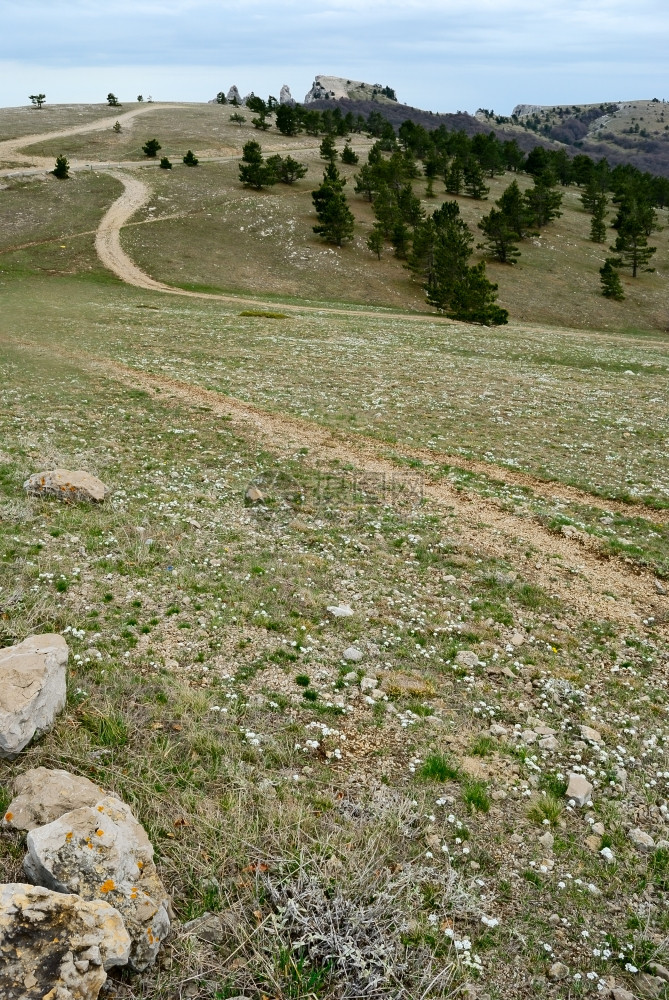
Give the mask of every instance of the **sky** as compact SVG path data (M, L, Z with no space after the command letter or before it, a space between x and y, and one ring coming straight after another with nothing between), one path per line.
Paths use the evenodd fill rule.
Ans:
M669 96L669 0L399 0L113 0L47 0L0 0L0 107L28 104L28 95L43 91L48 103L103 102L110 90L124 102L134 101L139 93L157 100L206 101L235 83L243 94L277 95L285 83L298 101L303 99L317 73L393 86L401 102L432 111L475 111L481 106L508 115L516 104L578 104Z

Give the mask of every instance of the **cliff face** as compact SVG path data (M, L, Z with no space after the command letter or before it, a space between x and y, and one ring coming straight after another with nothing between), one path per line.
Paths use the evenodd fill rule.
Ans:
M388 93L395 94L391 89L380 84L371 84L360 81L355 81L333 76L317 75L312 87L305 97L304 104L310 104L315 101L343 99L373 101L386 104L393 104L394 100Z

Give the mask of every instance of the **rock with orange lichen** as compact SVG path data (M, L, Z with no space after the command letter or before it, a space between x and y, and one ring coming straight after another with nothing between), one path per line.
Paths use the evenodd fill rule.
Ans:
M67 502L86 501L102 503L110 490L101 480L87 472L80 470L55 469L34 474L23 485L29 495L38 496L52 496Z
M72 774L66 770L37 767L29 770L18 776L13 783L13 798L8 807L0 824L3 828L21 831L29 831L37 827L50 823L67 812L81 807L94 805L106 794L105 790L85 777Z
M24 868L29 878L37 884L61 893L76 893L86 900L103 899L120 912L131 939L129 964L139 972L155 961L160 945L170 930L169 898L153 864L153 849L146 833L127 805L112 796L105 796L94 805L72 810L47 825L29 831L27 839L28 853L24 861Z
M109 968L127 964L131 941L119 912L105 901L95 900L87 901L76 895L54 892L44 888L20 883L0 885L0 997L21 1000L38 1000L46 996L60 1000L96 1000Z

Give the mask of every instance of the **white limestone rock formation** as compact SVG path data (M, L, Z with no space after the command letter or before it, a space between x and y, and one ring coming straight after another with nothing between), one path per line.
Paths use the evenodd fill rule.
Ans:
M55 634L45 634L30 637L17 645L0 650L0 757L13 759L36 736L50 729L56 717L64 707L66 699L66 667L68 659L68 647L62 636Z

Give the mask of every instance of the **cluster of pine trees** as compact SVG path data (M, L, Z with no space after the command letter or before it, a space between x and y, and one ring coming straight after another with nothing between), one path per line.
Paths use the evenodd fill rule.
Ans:
M451 317L490 325L507 322L508 313L495 304L497 286L488 280L484 263L470 265L475 238L460 215L457 201L447 202L428 216L414 190L414 182L424 176L427 198L434 197L434 181L441 179L448 194L486 200L489 192L487 180L508 172L530 174L534 185L523 193L515 179L477 225L484 237L478 247L499 263L515 264L521 254L517 243L561 216L562 186L576 185L584 189L580 200L592 217L590 239L599 243L606 242L609 195L618 212L610 224L617 234L601 273L603 294L615 299L624 298L618 268L630 267L633 278L647 266L656 249L648 245L648 238L657 226L656 208L669 204L669 180L642 172L629 164L611 168L605 159L597 162L582 153L570 159L565 150L550 150L538 145L526 156L514 140L501 140L492 132L469 136L462 131L449 131L443 124L431 131L407 119L397 132L378 110L366 117L336 108L320 111L253 97L246 104L257 116L252 122L256 128L268 129L267 114L274 112L276 129L289 136L302 132L323 136L319 152L327 164L321 185L311 193L319 222L313 230L327 241L339 246L353 238L354 222L344 191L346 181L338 171L335 138L362 132L377 139L355 177L355 192L371 202L376 220L366 244L379 258L387 241L398 258L421 280L429 303ZM274 156L264 159L259 143L251 141L245 145L239 180L256 189L279 182L292 183L306 174L306 166L288 157ZM359 159L347 140L340 157L345 164L357 164Z

